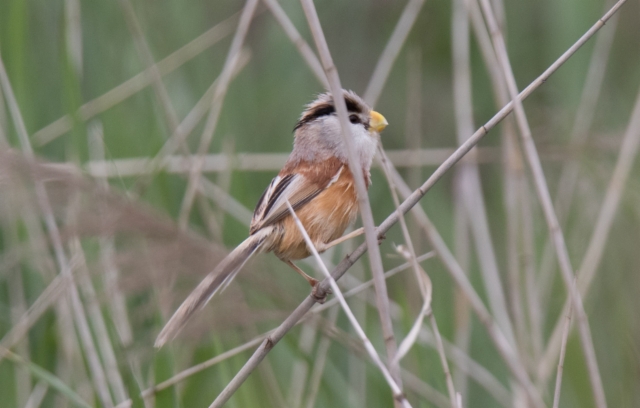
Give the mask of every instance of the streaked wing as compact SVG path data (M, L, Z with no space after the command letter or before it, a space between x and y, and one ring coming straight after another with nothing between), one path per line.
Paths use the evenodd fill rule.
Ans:
M254 211L250 226L250 232L251 234L261 227L261 221L264 219L276 197L275 196L280 194L289 184L292 181L294 174L290 174L283 177L280 176L276 176L265 190L259 200Z
M260 199L256 208L252 222L250 232L253 233L259 229L279 221L288 214L288 208L286 204L287 199L294 210L299 208L311 200L337 179L344 166L340 166L337 171L325 180L318 182L314 182L307 176L303 173L295 174L291 174L275 177Z

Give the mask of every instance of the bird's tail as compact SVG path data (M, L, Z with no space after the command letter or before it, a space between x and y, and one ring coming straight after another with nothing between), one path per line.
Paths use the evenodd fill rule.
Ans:
M265 228L252 235L239 245L217 265L215 269L207 275L204 279L185 300L169 320L158 336L155 343L155 348L160 348L168 341L172 340L178 332L195 311L205 306L214 294L223 289L230 283L250 257L260 249L271 231L271 228Z

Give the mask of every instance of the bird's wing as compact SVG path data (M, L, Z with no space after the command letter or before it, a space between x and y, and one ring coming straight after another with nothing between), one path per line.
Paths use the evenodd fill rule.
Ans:
M287 199L294 210L301 207L310 201L338 179L345 166L341 163L333 164L325 163L320 165L297 165L295 173L281 174L274 178L259 200L255 210L250 229L250 233L277 222L286 216L289 211L286 203Z

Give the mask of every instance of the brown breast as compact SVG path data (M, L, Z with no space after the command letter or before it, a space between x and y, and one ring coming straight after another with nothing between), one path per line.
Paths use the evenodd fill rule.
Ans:
M356 219L358 208L357 196L353 176L346 164L342 170L337 180L307 204L300 208L296 212L314 244L326 244L342 236L345 230ZM287 216L282 222L282 236L272 249L279 258L286 260L293 260L305 258L310 255L303 238L291 217Z

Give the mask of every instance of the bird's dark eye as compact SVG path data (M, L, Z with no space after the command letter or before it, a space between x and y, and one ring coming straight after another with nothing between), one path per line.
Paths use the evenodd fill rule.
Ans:
M361 123L360 119L357 115L353 114L349 116L350 123L351 122L353 124Z

